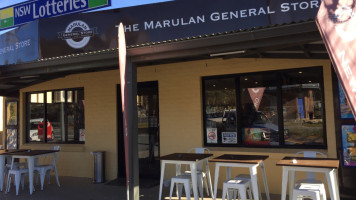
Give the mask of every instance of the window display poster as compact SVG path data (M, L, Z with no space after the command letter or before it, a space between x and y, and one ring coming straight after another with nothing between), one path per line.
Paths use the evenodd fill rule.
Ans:
M222 132L222 143L225 144L237 144L237 132Z
M340 82L338 82L339 99L340 114L342 119L350 119L354 118L350 107L344 93L342 88Z
M84 142L85 142L85 129L81 129L79 130L80 138L79 136L79 141Z
M9 101L7 102L6 103L6 125L9 126L16 126L17 124L17 101Z
M207 128L207 143L217 143L217 128Z
M356 125L342 125L341 128L342 143L343 159L343 165L346 166L356 166Z
M7 140L6 141L7 148L5 149L17 149L17 129L7 129L6 134L7 134L6 137Z
M243 131L244 135L243 136L243 143L247 145L270 145L270 129L268 128L244 128Z

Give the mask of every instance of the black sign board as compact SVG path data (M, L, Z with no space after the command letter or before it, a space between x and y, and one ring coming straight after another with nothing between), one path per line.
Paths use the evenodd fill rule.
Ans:
M230 31L248 30L254 28L261 28L280 24L297 22L315 19L318 10L320 5L320 0L237 0L177 0L168 2L140 6L97 12L68 15L60 17L41 20L39 25L42 57L51 57L106 49L117 48L117 26L121 21L125 26L127 45L134 45L197 36Z

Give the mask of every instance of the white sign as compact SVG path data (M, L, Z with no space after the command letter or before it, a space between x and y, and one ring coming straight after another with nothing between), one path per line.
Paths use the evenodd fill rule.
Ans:
M237 132L222 132L222 143L225 144L237 144Z
M217 128L207 128L207 143L217 143Z

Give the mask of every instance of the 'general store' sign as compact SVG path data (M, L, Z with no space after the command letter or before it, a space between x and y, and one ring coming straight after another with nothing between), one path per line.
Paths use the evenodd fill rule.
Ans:
M0 30L9 28L13 27L29 22L39 19L58 16L72 13L85 11L99 8L109 6L111 5L111 0L35 0L5 8L0 10L0 19L1 21Z

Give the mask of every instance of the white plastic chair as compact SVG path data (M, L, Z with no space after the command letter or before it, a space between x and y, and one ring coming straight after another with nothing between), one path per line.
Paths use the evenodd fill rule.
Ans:
M324 187L319 184L299 184L294 188L293 192L293 196L292 200L297 200L302 199L305 197L312 198L310 199L317 200L326 200L326 192Z
M187 199L190 199L190 184L191 180L190 176L180 175L179 175L171 178L170 194L169 199L171 200L172 198L172 196L174 185L177 185L178 192L178 196L179 200L181 199L182 193L182 187L184 186Z
M58 187L60 187L60 184L58 176L56 164L56 159L57 161L59 152L56 152L53 157L52 160L51 164L40 165L36 165L34 168L34 170L40 177L41 186L41 190L43 190L44 180L47 174L48 184L50 184L50 175L51 171L54 171L55 174ZM54 146L54 150L58 150L59 151L61 149L60 146Z
M5 193L7 193L10 191L11 185L11 178L14 177L16 190L16 195L18 195L20 183L21 181L22 189L24 189L24 176L29 173L29 169L27 168L18 167L18 165L15 169L15 164L14 162L16 158L19 158L16 156L12 156L12 163L10 168L8 171L8 175L7 184L6 188Z
M306 172L306 178L304 179L297 180L295 186L293 190L293 200L298 200L296 199L307 197L311 198L315 200L320 200L320 196L323 200L326 200L326 194L325 189L324 182L316 179L316 173L314 172ZM326 155L320 152L314 151L300 151L295 154L295 157L302 155L303 155L303 157L315 158L319 156L319 157L326 158Z
M226 199L226 195L229 191L229 199L233 198L231 192L233 192L234 199L236 200L236 193L238 192L239 195L237 196L241 197L242 200L247 200L246 192L248 192L249 198L250 199L252 199L251 188L251 181L247 179L235 179L228 180L223 183L222 200L224 200Z

